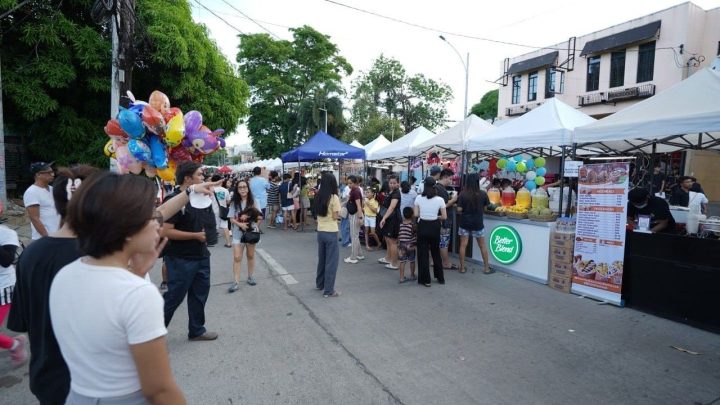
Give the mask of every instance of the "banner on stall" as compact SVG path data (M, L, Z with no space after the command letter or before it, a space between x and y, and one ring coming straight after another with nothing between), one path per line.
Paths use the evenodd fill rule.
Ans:
M573 263L572 292L602 300L622 307L623 302L621 294L625 244L625 233L627 217L627 202L629 165L625 163L601 163L581 166L578 171L578 198L575 243Z

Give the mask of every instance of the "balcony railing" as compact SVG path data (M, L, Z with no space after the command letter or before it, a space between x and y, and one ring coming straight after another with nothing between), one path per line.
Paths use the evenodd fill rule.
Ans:
M578 106L586 106L598 104L605 102L605 94L601 92L599 93L595 93L578 96Z
M541 105L542 101L537 103L534 103L523 105L514 106L506 108L506 116L517 116L522 115Z

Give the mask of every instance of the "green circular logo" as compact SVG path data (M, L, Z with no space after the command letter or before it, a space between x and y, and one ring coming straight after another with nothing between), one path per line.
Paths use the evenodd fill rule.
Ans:
M514 228L504 225L500 225L493 229L490 235L490 250L493 257L501 264L511 264L518 260L522 251L522 242L519 234Z

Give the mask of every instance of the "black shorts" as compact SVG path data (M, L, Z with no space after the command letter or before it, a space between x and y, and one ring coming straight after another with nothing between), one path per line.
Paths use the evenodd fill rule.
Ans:
M382 237L392 238L393 239L397 239L399 235L399 222L395 219L389 219L385 221L385 224L379 232Z

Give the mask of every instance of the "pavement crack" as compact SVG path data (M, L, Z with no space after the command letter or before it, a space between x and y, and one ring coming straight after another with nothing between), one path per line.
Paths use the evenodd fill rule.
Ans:
M317 315L312 308L308 305L285 283L278 277L272 277L284 288L288 295L292 296L296 300L300 306L304 308L310 317L330 339L330 340L344 351L355 363L363 372L379 385L384 392L397 404L404 405L403 401L365 365L363 361L350 350L329 328ZM274 273L278 273L267 258L271 256L262 249L257 249L256 251L264 262L269 270Z

